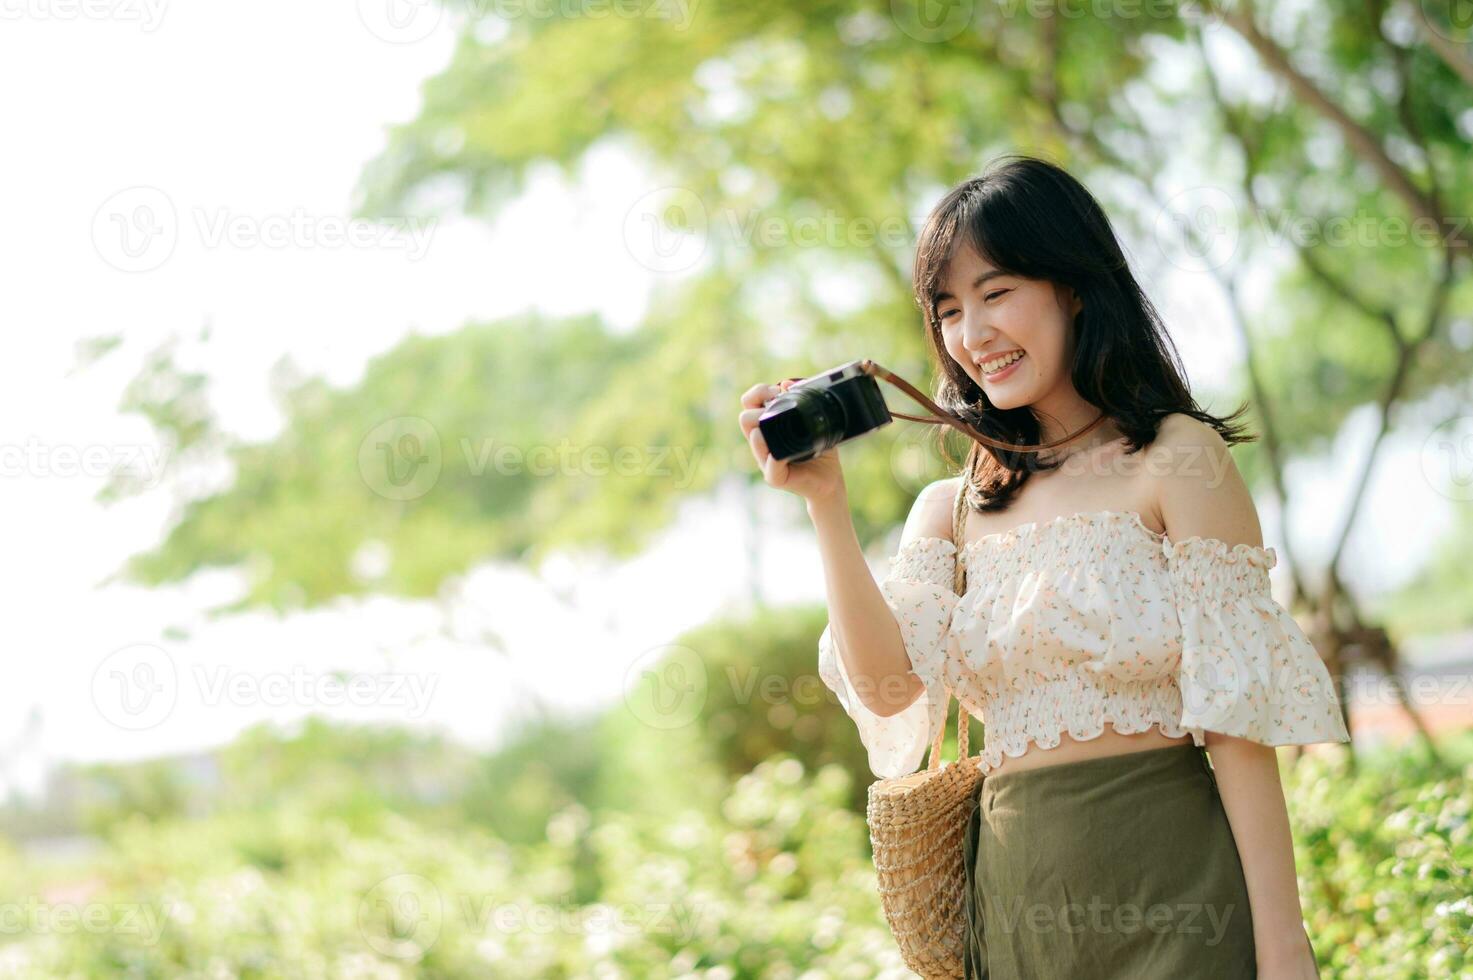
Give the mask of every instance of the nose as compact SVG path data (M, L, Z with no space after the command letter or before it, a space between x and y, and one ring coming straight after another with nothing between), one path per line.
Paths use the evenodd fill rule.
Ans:
M996 331L986 322L986 318L980 313L971 313L963 311L962 341L963 347L969 352L974 353L985 349L992 336Z

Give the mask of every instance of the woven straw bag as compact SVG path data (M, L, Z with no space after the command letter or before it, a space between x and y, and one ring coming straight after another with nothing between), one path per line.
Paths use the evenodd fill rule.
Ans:
M923 978L963 978L969 935L969 878L964 863L963 837L972 814L981 773L979 756L968 756L968 711L958 702L958 759L951 763L939 763L945 725L936 732L927 769L906 776L879 780L869 786L867 816L883 912L907 966ZM965 572L960 559L967 511L965 477L958 492L954 515L954 538L957 553L954 590L959 596L965 592Z

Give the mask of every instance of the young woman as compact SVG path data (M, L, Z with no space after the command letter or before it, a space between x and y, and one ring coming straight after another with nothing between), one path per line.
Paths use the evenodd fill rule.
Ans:
M955 188L932 210L918 244L913 282L940 380L934 400L991 438L1035 451L1000 451L974 444L958 477L931 484L916 499L884 581L877 585L858 545L836 449L794 466L773 460L755 423L763 405L789 384L755 386L743 395L740 422L767 483L803 496L822 551L830 621L819 641L820 675L856 723L877 777L913 773L945 720L949 691L985 728L978 806L965 835L971 903L967 977L1302 980L1317 976L1314 953L1302 921L1289 825L1274 746L1349 740L1335 687L1311 644L1268 589L1277 554L1264 546L1255 507L1227 447L1250 439L1232 421L1199 410L1158 314L1133 277L1107 218L1089 192L1065 171L1038 158L1010 157ZM952 591L956 561L968 570L964 596ZM953 501L966 516L962 540L953 540Z

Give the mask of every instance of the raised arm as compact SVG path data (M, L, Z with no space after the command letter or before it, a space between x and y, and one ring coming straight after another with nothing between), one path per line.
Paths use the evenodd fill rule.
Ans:
M924 691L924 683L913 671L913 664L897 614L871 573L858 544L846 495L842 492L832 499L809 503L808 511L817 533L824 570L830 629L840 657L863 707L881 717L889 717L909 708ZM950 542L952 501L958 481L951 479L931 483L917 496L904 527L900 544L891 568L922 549L934 553L942 541ZM943 559L949 573L952 558L948 552Z
M915 771L945 720L949 696L943 678L945 646L958 596L953 592L954 545L949 536L950 481L941 481L922 492L902 533L902 541L881 582L876 585L866 566L856 580L847 579L843 560L854 534L847 518L815 508L812 513L824 551L831 620L819 640L819 674L825 685L835 692L868 750L871 771L881 778L903 776Z

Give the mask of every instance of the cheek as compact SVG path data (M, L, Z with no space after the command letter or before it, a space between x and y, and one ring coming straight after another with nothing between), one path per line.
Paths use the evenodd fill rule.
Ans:
M1019 301L1000 312L997 322L1013 341L1044 360L1056 359L1062 352L1066 329L1051 295L1018 296Z

